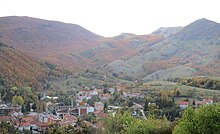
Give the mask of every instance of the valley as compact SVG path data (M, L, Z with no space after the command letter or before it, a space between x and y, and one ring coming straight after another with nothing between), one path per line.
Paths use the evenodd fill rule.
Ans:
M1 102L0 107L0 125L5 126L4 122L11 124L14 128L12 133L29 131L31 133L54 133L58 131L60 133L87 133L91 134L96 133L138 133L140 127L143 133L167 133L178 132L181 124L176 124L184 120L187 112L198 111L211 107L212 109L219 108L220 96L220 23L205 19L200 19L193 22L184 27L162 27L148 35L137 35L130 33L123 33L117 36L111 37L104 37L87 30L79 25L27 17L10 16L8 17L0 17L0 98Z

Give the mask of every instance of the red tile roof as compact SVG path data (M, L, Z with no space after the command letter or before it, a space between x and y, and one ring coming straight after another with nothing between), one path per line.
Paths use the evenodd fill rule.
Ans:
M72 120L77 121L77 118L74 116L67 114L65 114L64 117L63 121L64 120Z
M100 111L95 111L94 114L99 118L104 118L108 116L109 115L105 113Z
M96 127L100 128L104 128L104 124L102 122L98 122L94 124Z
M12 116L0 116L0 121L5 121L6 122L10 121L10 122L16 119Z
M60 120L62 120L60 118L50 115L49 114L48 118L55 121Z
M89 127L94 125L90 122L86 121L85 121L83 122Z
M204 99L203 101L206 103L213 103L213 99Z
M39 127L49 127L49 124L48 123L40 122L36 122L36 125Z
M189 105L189 102L187 101L183 101L178 103L181 105Z
M81 101L79 104L79 105L84 106L87 104L85 102Z
M23 117L22 120L24 122L32 122L34 120L33 117L27 116L28 117Z
M111 96L111 94L100 94L100 97L107 99L109 99Z
M24 123L19 126L23 127L27 127L31 125L31 123L27 122Z
M74 116L67 114L65 115L64 116L63 120L59 122L60 125L64 127L66 127L70 125L75 125L75 123L76 123L78 119Z
M202 105L206 103L202 101L201 101L195 101L196 106L197 105Z

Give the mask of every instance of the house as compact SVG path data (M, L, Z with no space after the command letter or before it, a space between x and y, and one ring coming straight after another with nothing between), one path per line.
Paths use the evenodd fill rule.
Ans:
M82 105L74 106L59 106L55 107L55 111L56 115L62 118L65 116L63 115L69 114L75 116L79 116L87 114L94 111L94 108L90 106L83 102L83 103L80 104Z
M47 130L50 125L49 123L41 122L36 122L35 124L37 127L38 132L39 131L43 131Z
M73 108L68 111L69 114L75 116L79 116L79 111L77 107Z
M130 114L133 116L137 116L137 112L135 111L134 111Z
M16 118L15 120L15 117L11 116L0 116L0 122L4 122L11 123L15 122Z
M116 83L116 87L117 91L121 91L125 90L125 88L124 84L120 83Z
M103 93L104 88L103 90L103 88L99 88L95 90L99 93Z
M73 106L57 106L56 105L55 110L56 115L62 118L63 118L64 115L70 112L68 111L77 107Z
M24 122L30 122L30 123L39 118L39 116L26 116L22 117L21 121Z
M78 105L82 106L86 106L87 104L87 103L82 101L78 103L80 104Z
M108 106L108 110L111 110L116 111L122 107L118 106Z
M81 91L77 94L77 98L82 101L84 99L89 100L87 99L91 99L92 95L91 96L90 92L86 91ZM95 93L94 92L94 94L95 94Z
M213 100L211 99L204 99L201 101L195 101L195 106L196 108L202 105L206 105L213 104Z
M95 96L93 95L98 95L98 91L96 89L94 90L90 90L90 95Z
M94 112L94 107L90 106L87 106L87 112L90 113Z
M92 98L92 95L88 94L87 93L84 99L88 100Z
M21 122L17 122L18 125L22 125L23 127L29 123L30 123L30 128L32 130L37 130L38 128L36 124L38 122L39 118L38 114L36 115L29 116L31 115L23 117L22 116ZM29 128L27 128L27 125L24 129L29 129Z
M102 111L104 108L104 104L101 102L95 102L95 107L94 105L95 110L100 111Z
M97 118L104 118L108 116L109 115L101 111L95 111L94 114L95 114Z
M63 120L59 122L60 125L64 127L66 127L70 125L73 126L75 125L78 119L76 117L69 114L65 114L67 115L64 115Z
M55 97L46 96L45 92L43 96L41 99L42 100L48 99L52 99L55 100L59 98L55 96Z
M61 118L58 116L53 115L44 113L40 113L42 114L39 114L39 118L38 121L41 122L52 124L55 124L59 122L60 120L61 122Z
M205 104L203 101L194 101L195 103L195 107L198 107Z
M5 104L0 104L0 116L5 116L3 115L7 116L5 115L11 115L11 114L15 109L12 107L10 107Z
M46 113L43 113L39 114L39 122L42 122L47 123L48 121L48 117Z
M180 109L182 110L186 109L189 105L189 102L187 101L181 101L183 102L179 102Z
M57 124L60 120L61 122L61 118L57 116L53 115L48 115L48 122L51 124Z
M95 127L92 123L87 121L82 121L87 125L85 126L91 127Z
M22 124L21 124L18 129L22 131L25 130L31 130L31 123L30 122L26 122Z
M111 96L111 94L100 94L99 97L101 100L109 100Z
M133 104L130 108L137 110L142 109L143 110L144 109L142 105L141 107L141 105L137 103L133 103Z
M109 94L113 94L115 92L115 88L109 88L109 90L107 90L111 93Z
M123 98L128 98L126 97L133 98L144 98L144 94L138 93L137 93L123 92Z
M78 109L79 113L79 116L82 115L88 114L87 107L78 107L79 111Z
M213 99L203 99L203 102L206 104L213 104Z
M71 109L67 112L71 115L78 116L79 116L83 115L88 114L88 108L86 107L76 107Z
M45 106L46 111L50 111L48 110L53 111L53 108L54 104L50 101L49 100L46 104L46 108Z

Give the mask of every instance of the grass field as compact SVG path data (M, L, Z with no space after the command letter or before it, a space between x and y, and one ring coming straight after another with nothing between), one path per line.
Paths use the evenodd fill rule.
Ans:
M183 85L177 83L164 81L151 81L153 82L148 82L143 84L148 85L150 90L153 90L158 93L162 90L172 90L176 88L178 88L181 94L181 96L185 96L184 97L180 97L176 98L178 101L186 99L193 100L191 99L208 98L213 98L214 95L219 96L220 94L220 90L216 90L201 88L194 87ZM188 90L192 90L194 92L192 96L193 97L186 97L187 95Z

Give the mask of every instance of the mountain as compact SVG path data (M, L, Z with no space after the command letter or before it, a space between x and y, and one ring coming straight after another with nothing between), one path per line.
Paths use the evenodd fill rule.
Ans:
M0 41L1 41L31 56L43 59L58 64L65 66L69 66L73 67L76 66L77 59L70 55L69 53L73 54L73 53L93 47L97 45L100 39L104 38L91 32L78 25L74 24L69 24L55 21L51 21L33 18L27 17L22 17L12 16L10 17L0 17Z
M29 86L35 89L36 90L41 90L45 88L45 85L48 89L48 81L51 81L56 80L61 77L65 77L71 74L73 74L64 68L61 68L56 65L49 62L43 62L33 58L23 53L4 43L0 42L0 88L1 86L8 87L15 87L13 86L20 87Z
M199 75L218 76L220 75L220 62L219 58L220 48L220 24L206 19L200 19L184 27L177 27L161 28L149 35L137 35L129 33L123 33L115 37L107 38L97 35L76 24L69 24L55 21L51 21L27 17L19 17L14 16L10 17L0 17L0 41L8 44L13 47L13 53L23 53L32 59L45 63L56 65L71 69L76 72L80 70L91 69L100 69L112 73L123 74L142 79L146 81L159 79L160 80L172 77L178 77Z
M5 44L0 42L0 72L1 84L3 84L3 83L12 86L19 86L17 87L24 86L30 86L36 88L43 88L43 82L45 81L46 75L46 70L42 68L42 67L38 61L32 59L24 54Z
M175 34L181 30L182 30L183 27L162 27L158 29L152 33L150 34L155 35L160 35L165 37L166 38L171 36Z
M95 34L89 31L78 25L74 24L69 24L55 21L51 21L27 17L22 17L13 16L9 17L4 17L0 18L0 41L1 41L26 54L34 58L39 59L43 61L47 61L67 68L71 68L74 72L82 69L99 67L105 64L107 64L115 60L134 56L139 52L148 50L148 46L160 41L164 38L159 35L137 35L126 33L124 33L118 36L110 38L105 38Z
M218 38L220 35L220 24L213 21L212 21L202 18L190 24L183 29L179 32L174 37L179 39L182 40L198 40L200 39L205 40L209 40L214 38Z
M128 59L116 60L112 62L106 66L106 70L113 73L123 73L132 76L136 78L141 78L146 81L151 80L158 80L166 79L170 77L178 77L198 75L205 75L220 76L220 64L218 59L220 51L220 35L219 37L220 29L220 24L204 19L200 19L184 27L176 33L157 43L150 46L149 51L145 51L135 56Z
M121 35L110 38L104 39L106 40L102 43L93 48L88 49L79 53L80 55L81 56L88 59L93 62L89 65L90 68L93 64L94 66L95 67L99 67L103 65L103 64L107 64L115 60L128 58L136 55L141 52L146 51L148 50L149 46L158 42L159 42L164 39L162 36L158 35L139 35L124 33L121 34Z

